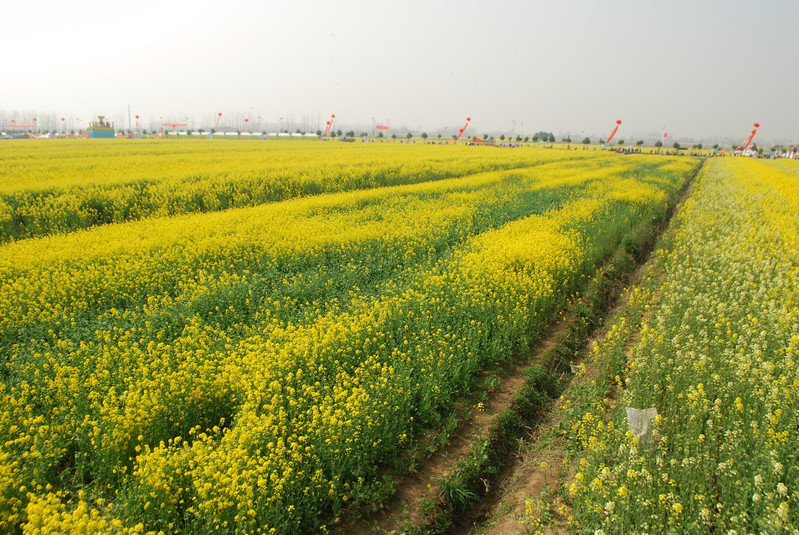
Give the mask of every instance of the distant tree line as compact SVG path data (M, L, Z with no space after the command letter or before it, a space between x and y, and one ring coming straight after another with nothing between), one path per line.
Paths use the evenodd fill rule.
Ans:
M555 142L556 139L553 133L544 131L539 131L534 134L532 138L534 142L542 141L547 142Z

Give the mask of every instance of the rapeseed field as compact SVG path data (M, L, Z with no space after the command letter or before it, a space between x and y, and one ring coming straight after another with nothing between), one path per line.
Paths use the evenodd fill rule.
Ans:
M227 158L241 162L236 179L210 164L219 154L200 151L185 168L170 150L196 152L199 145L169 143L141 148L168 154L132 158L129 145L102 145L97 151L110 167L128 172L103 178L95 169L82 178L42 175L28 184L10 184L19 171L3 170L4 201L47 197L53 212L96 187L110 195L131 194L121 205L154 207L95 228L44 226L40 237L11 236L0 248L0 530L30 533L300 533L325 529L352 504L384 491L383 472L422 430L441 421L459 397L471 390L482 370L533 344L569 298L631 231L663 214L699 163L695 160L578 152L425 146L306 145L290 148L303 156L301 165L276 149L273 160L232 144ZM250 198L241 209L163 208L184 193L188 168L196 164L207 177L193 183L203 198L219 198L219 191L270 180L253 175L255 167L282 169L287 181L316 183L311 190L294 191L286 198ZM135 165L164 195L158 198L136 185ZM173 159L174 168L163 176L150 158ZM65 144L47 149L74 157ZM774 217L788 231L793 223Z
M562 493L568 506L562 511L575 533L796 533L799 528L799 446L799 380L797 358L799 347L799 166L797 162L723 158L709 160L699 175L693 192L679 212L647 278L632 294L631 302L642 325L620 320L609 329L606 337L595 344L591 361L611 375L604 378L610 396L589 402L576 395L564 400L569 423L565 431L573 450L574 476ZM645 433L628 425L627 408L657 410ZM528 526L540 526L535 509L528 511Z

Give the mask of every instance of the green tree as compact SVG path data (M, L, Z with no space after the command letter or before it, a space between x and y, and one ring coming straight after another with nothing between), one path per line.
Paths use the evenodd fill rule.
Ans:
M408 132L406 136L406 138L410 140L411 138L412 140L413 134L410 132Z
M681 147L679 143L677 142L676 142L672 145L674 149L679 150L680 150Z
M377 137L379 138L383 138L384 136L383 132L379 132Z
M421 135L421 136L425 141L428 137L428 134L425 132L424 131Z
M582 141L582 144L586 145L590 145L591 141L589 137L585 137Z
M655 147L660 148L663 146L663 142L659 140L654 143Z
M638 140L636 143L637 146L640 147L644 144L644 141L642 140Z

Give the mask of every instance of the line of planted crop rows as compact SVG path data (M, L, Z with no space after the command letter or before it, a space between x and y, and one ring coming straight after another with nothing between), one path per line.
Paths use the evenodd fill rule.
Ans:
M380 485L379 472L425 426L436 421L458 395L469 390L477 372L529 343L588 271L634 227L663 210L695 164L677 160L617 159L605 156L556 162L527 169L490 172L452 180L315 197L226 212L145 221L7 244L0 255L0 342L3 356L0 428L0 528L38 531L50 522L63 531L129 532L141 529L201 533L209 531L301 532L324 525L350 500L366 499Z
M711 159L700 174L694 192L674 221L676 229L656 258L663 277L646 283L653 287L637 294L637 308L654 310L651 318L640 328L641 340L632 349L621 399L608 426L602 402L572 415L571 435L580 452L579 470L570 486L573 528L581 532L626 533L795 533L799 527L799 239L799 165L795 162L777 162L742 159ZM643 442L628 431L624 407L657 409L657 416ZM621 324L610 329L610 339L637 326ZM597 346L597 355L611 354L612 340Z
M403 146L401 159L394 144L314 144L286 141L274 143L189 140L113 142L48 140L45 144L4 144L0 149L0 242L65 232L109 223L188 213L217 211L233 207L246 207L308 195L413 183L451 178L492 170L526 167L555 159L577 159L588 154L534 150L502 151L476 151L464 146L432 145Z

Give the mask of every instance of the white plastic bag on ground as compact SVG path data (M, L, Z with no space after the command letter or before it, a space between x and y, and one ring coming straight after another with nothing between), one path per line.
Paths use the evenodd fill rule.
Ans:
M635 437L638 437L642 443L646 442L651 436L651 432L650 421L657 416L657 411L654 407L641 410L629 407L625 407L626 411L629 429Z

